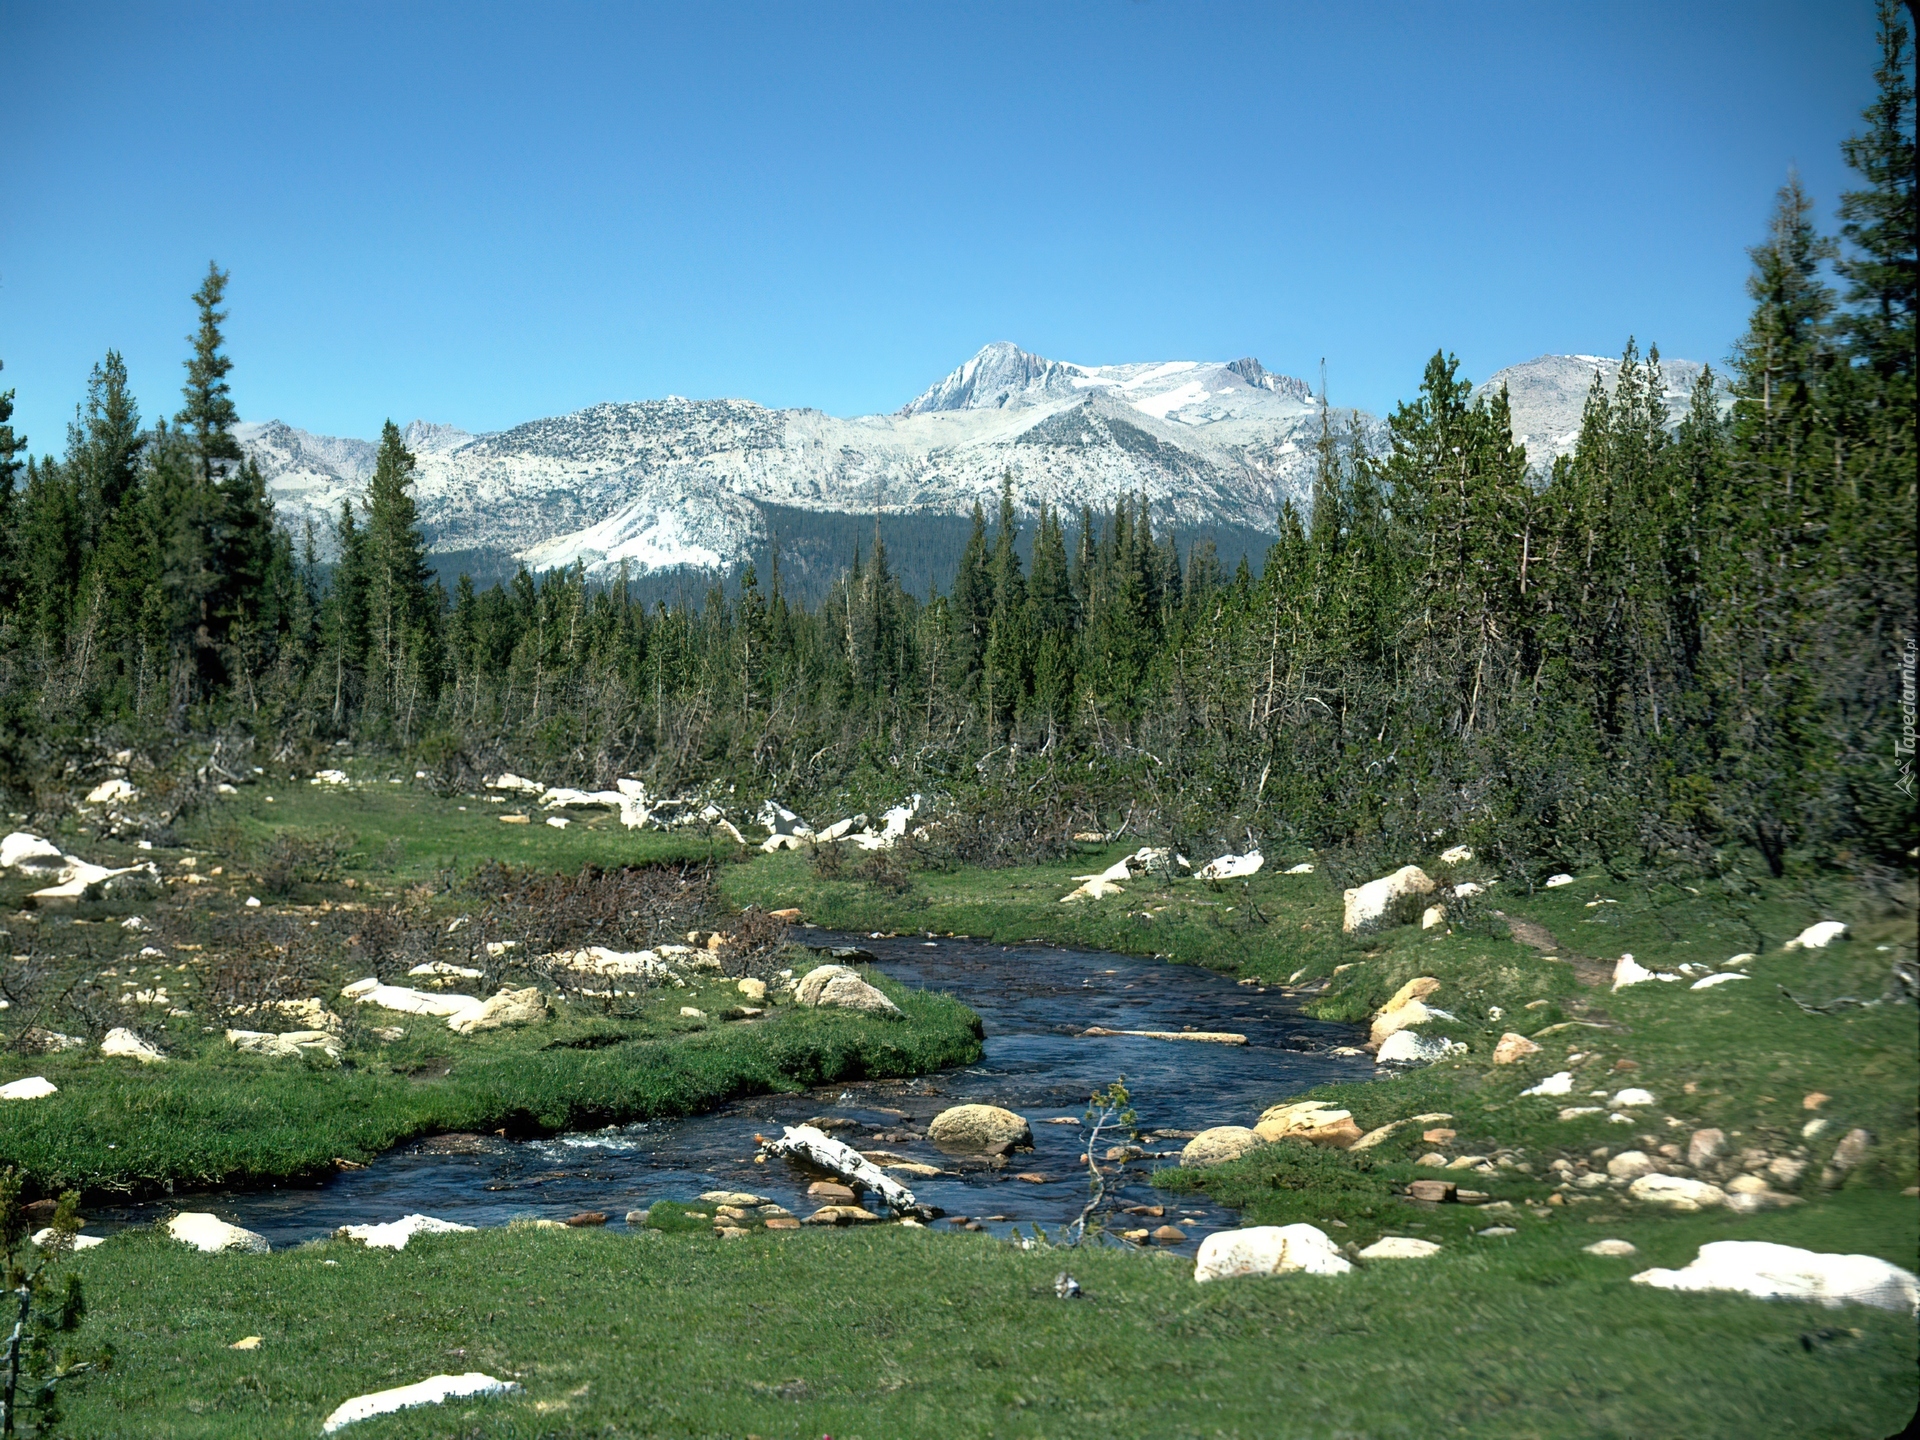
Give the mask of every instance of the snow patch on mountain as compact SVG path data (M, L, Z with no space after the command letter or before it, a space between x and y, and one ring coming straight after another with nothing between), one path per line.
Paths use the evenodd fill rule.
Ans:
M1504 385L1508 390L1513 438L1526 448L1530 466L1548 468L1559 456L1573 453L1578 437L1586 402L1596 377L1610 396L1618 384L1619 359L1587 355L1543 355L1496 372L1475 393L1493 395ZM1688 412L1694 386L1705 367L1696 361L1662 359L1663 400L1669 410L1669 428L1676 428Z

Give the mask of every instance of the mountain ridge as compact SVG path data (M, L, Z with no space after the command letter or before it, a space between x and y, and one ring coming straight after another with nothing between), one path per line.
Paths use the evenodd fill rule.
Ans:
M1253 356L1226 362L1170 361L1091 366L1050 359L995 341L890 414L839 418L811 408L774 409L743 399L608 401L483 435L415 419L403 433L416 458L416 501L431 552L496 554L540 570L582 563L593 574L729 570L767 541L764 506L834 514L963 517L977 503L992 509L1004 476L1013 477L1017 509L1104 510L1125 496L1146 497L1157 523L1191 532L1215 527L1274 534L1283 504L1308 505L1322 404L1304 381L1267 371ZM236 437L260 466L282 515L295 530L311 520L324 550L341 503L363 494L377 448L371 441L313 435L277 419L238 426ZM1618 364L1597 357L1547 355L1495 373L1481 389L1508 384L1516 434L1540 465L1570 447L1592 379L1609 385ZM1684 361L1667 363L1668 391L1678 395L1700 368ZM1372 430L1380 422L1364 412L1337 410L1325 418L1342 431L1353 417Z

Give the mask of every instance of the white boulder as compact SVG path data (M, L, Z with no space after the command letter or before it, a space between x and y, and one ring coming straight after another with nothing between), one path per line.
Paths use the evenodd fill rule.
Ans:
M104 1237L75 1234L72 1240L72 1250L78 1251L92 1248L104 1243ZM55 1238L56 1232L52 1227L44 1227L31 1237L33 1243L37 1246L44 1248Z
M1585 1253L1605 1257L1626 1257L1637 1253L1637 1247L1630 1242L1619 1239L1603 1239L1581 1248Z
M351 1225L339 1227L335 1232L336 1237L357 1240L371 1248L404 1249L412 1235L472 1232L476 1228L416 1213L382 1224Z
M130 803L140 798L140 791L125 779L116 778L104 781L92 789L86 797L84 803L95 804Z
M1615 1106L1623 1108L1653 1105L1658 1102L1652 1093L1642 1088L1634 1087L1620 1090L1614 1095L1611 1103Z
M1302 862L1286 869L1283 873L1290 875L1314 873L1314 865L1310 862Z
M1920 1308L1920 1292L1913 1273L1873 1256L1824 1253L1769 1242L1751 1241L1719 1241L1702 1244L1694 1261L1682 1269L1652 1269L1632 1276L1634 1282L1669 1290L1730 1291L1760 1298L1809 1300L1833 1308L1852 1302L1910 1314Z
M1247 1276L1277 1275L1298 1272L1326 1276L1348 1273L1353 1267L1324 1232L1307 1223L1282 1226L1264 1226L1215 1232L1204 1239L1196 1259L1195 1283Z
M1721 973L1708 976L1693 983L1688 989L1695 991L1706 990L1731 981L1745 980L1753 978L1739 973Z
M230 1251L263 1254L270 1253L270 1246L264 1238L256 1233L220 1220L214 1215L204 1212L185 1212L171 1217L165 1228L174 1239L191 1245L205 1253L220 1253Z
M1075 903L1125 893L1120 885L1100 877L1094 877L1087 880L1067 895L1063 897L1061 903Z
M1450 848L1442 852L1440 856L1441 861L1448 864L1458 864L1470 862L1474 857L1474 852L1469 846L1459 845Z
M1221 881L1233 879L1245 879L1257 874L1264 864L1264 857L1257 848L1243 855L1226 854L1206 863L1195 872L1196 878L1209 881Z
M457 1017L467 1014L478 1015L486 1003L475 996L452 993L432 993L384 984L370 978L351 984L342 990L341 996L358 1004L369 1004L399 1012L437 1017Z
M1368 1260L1426 1258L1439 1252L1442 1247L1434 1242L1417 1238L1394 1236L1386 1236L1357 1252L1361 1257Z
M27 1100L49 1096L58 1092L58 1088L42 1076L34 1076L20 1079L0 1086L0 1100Z
M242 1053L255 1054L270 1058L299 1059L311 1051L316 1051L331 1060L338 1060L340 1053L338 1041L327 1031L309 1030L277 1033L230 1029L225 1032L226 1043Z
M1429 896L1434 894L1437 885L1418 867L1409 865L1383 877L1344 892L1343 932L1351 934L1361 934L1417 920Z
M845 966L827 965L818 967L801 978L795 990L795 1003L816 1008L824 1007L849 1009L860 1013L891 1018L903 1018L901 1011L885 994L866 981L855 971Z
M1550 1075L1533 1086L1520 1092L1524 1096L1563 1096L1569 1094L1572 1088L1573 1078L1570 1071L1561 1071Z
M67 857L54 845L42 837L26 832L12 832L0 840L0 869L16 869L35 874L56 874L68 865Z
M1188 1168L1203 1168L1230 1162L1265 1143L1254 1129L1242 1126L1217 1126L1199 1132L1183 1148L1179 1164Z
M480 1372L468 1372L458 1376L436 1375L413 1384L359 1396L344 1402L328 1415L323 1423L323 1434L331 1434L345 1426L359 1421L413 1407L443 1403L450 1399L503 1395L521 1390L517 1382L499 1380Z
M1848 932L1848 926L1842 922L1832 921L1821 921L1804 929L1800 934L1782 945L1784 951L1827 948L1834 940L1844 937Z
M463 1010L450 1016L447 1022L449 1029L461 1035L542 1021L548 1016L548 1000L536 985L520 988L505 988L483 1002L477 1010Z
M110 1030L100 1043L100 1053L104 1056L133 1059L143 1064L164 1063L167 1058L159 1049L143 1039L136 1032L124 1027L117 1027Z
M1628 1193L1633 1199L1659 1205L1685 1214L1722 1205L1726 1198L1724 1192L1712 1184L1688 1178L1661 1174L1648 1174L1634 1181L1628 1188Z
M1574 884L1574 877L1565 873L1559 873L1547 878L1544 882L1544 888L1558 888Z
M1381 1063L1429 1063L1443 1058L1455 1049L1457 1043L1438 1037L1424 1037L1409 1029L1402 1029L1389 1036L1381 1045L1375 1059Z

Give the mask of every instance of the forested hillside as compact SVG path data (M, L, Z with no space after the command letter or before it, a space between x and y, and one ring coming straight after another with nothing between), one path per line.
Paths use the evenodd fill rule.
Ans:
M1812 198L1790 179L1751 261L1752 318L1722 377L1703 375L1685 423L1669 433L1657 352L1627 345L1614 392L1595 386L1576 448L1541 483L1512 439L1504 395L1479 397L1444 352L1390 419L1386 444L1323 428L1312 507L1288 511L1260 573L1154 531L1144 504L1074 515L1044 511L1019 545L1010 495L995 516L976 513L958 571L933 599L915 598L879 535L864 538L821 602L799 603L774 551L737 585L669 606L567 571L444 588L429 571L408 487L413 458L389 423L365 506L338 516L338 565L317 565L313 538L277 529L259 476L234 442L220 270L202 282L181 410L146 425L115 353L98 363L61 457L31 455L0 400L0 771L15 806L49 804L69 763L129 746L158 757L219 732L293 764L344 737L457 771L502 765L574 784L637 773L667 787L729 784L799 806L939 791L971 804L1069 810L1182 838L1297 837L1325 847L1390 845L1441 832L1473 841L1517 876L1591 857L1712 869L1728 847L1756 846L1778 873L1796 850L1863 869L1894 864L1914 842L1911 733L1915 589L1915 201L1910 35L1887 8L1877 98L1844 153L1857 178L1827 236Z

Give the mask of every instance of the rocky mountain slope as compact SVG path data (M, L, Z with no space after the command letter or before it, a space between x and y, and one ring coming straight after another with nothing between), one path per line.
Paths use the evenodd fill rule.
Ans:
M736 398L605 403L484 436L415 421L405 435L418 460L416 496L433 551L493 553L542 570L582 562L595 574L730 569L766 541L766 507L841 514L952 517L995 502L1003 475L1010 475L1023 513L1043 502L1071 513L1144 493L1159 523L1184 531L1221 527L1272 533L1284 501L1304 502L1310 490L1313 441L1322 423L1318 401L1304 382L1267 372L1256 359L1084 366L1046 359L1004 342L988 346L893 414L841 419L810 409L772 409ZM324 554L341 500L363 492L376 448L367 441L315 436L277 420L240 427L239 438L266 475L281 515L296 531L311 517ZM1516 431L1544 458L1571 441L1590 379L1613 363L1588 357L1547 356L1500 373L1514 398ZM1683 391L1692 369L1669 363L1669 385Z

